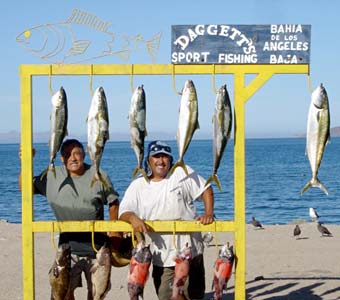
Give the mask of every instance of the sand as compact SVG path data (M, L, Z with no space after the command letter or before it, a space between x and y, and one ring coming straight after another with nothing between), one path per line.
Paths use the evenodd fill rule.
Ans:
M275 225L265 226L265 230L257 230L247 224L246 267L246 299L283 299L287 300L340 299L340 225L325 225L333 233L333 237L322 237L318 231L315 223L308 222L300 225L302 230L301 238L296 240L293 236L294 225ZM22 278L22 267L21 224L12 224L0 221L0 231L1 267L2 274L0 299L23 299ZM48 271L53 260L55 251L51 242L51 233L36 233L35 238L35 299L50 299L50 289L48 279ZM111 277L112 287L106 299L129 299L126 286L128 267L113 268ZM217 247L213 244L205 249L206 285L206 295L204 299L212 299L211 283L213 276L213 267L217 254ZM157 299L154 291L151 276L145 288L145 299L150 300ZM229 241L234 244L233 233L217 233L218 245ZM228 287L223 299L234 299L234 274L229 282ZM76 289L76 299L86 299L86 287Z

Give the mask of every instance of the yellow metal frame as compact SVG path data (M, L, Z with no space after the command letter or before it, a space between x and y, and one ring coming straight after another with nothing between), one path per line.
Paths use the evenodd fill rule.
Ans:
M34 233L38 232L71 231L87 232L92 231L131 231L131 225L121 221L70 221L66 222L46 221L33 222L32 154L32 76L49 75L169 75L200 74L204 75L217 74L234 74L234 107L235 113L234 152L234 221L216 221L212 224L204 226L194 221L160 221L146 222L156 231L169 232L196 231L234 232L235 253L237 257L237 262L235 270L235 299L241 300L245 299L246 243L245 196L245 103L273 74L309 74L309 65L183 65L161 64L101 64L95 65L89 64L87 65L20 65L21 91L21 135L22 157L22 240L23 262L23 300L29 300L34 299ZM246 87L245 80L246 74L257 74Z

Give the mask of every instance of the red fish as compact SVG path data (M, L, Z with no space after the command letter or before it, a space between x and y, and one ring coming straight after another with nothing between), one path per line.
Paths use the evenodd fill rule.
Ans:
M220 249L218 257L215 262L215 266L213 283L214 291L214 300L222 300L223 290L226 289L227 283L231 275L234 260L233 245L229 246L229 242Z
M172 295L171 300L177 300L184 299L182 295L183 295L183 287L187 278L189 273L190 263L192 256L191 247L189 247L187 243L186 246L178 253L177 254L174 260L175 260L175 272L172 291Z
M128 292L131 300L136 300L143 299L143 295L144 287L149 275L149 268L151 263L152 255L150 249L150 245L146 245L144 239L137 244L137 248L133 249L132 255L130 263L130 268L128 278Z

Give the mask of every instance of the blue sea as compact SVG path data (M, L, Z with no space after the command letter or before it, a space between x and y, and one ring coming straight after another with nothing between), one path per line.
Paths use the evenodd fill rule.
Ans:
M314 207L320 216L322 222L332 224L340 224L340 138L333 138L326 148L319 172L319 178L330 192L328 196L317 188L312 188L301 196L299 192L311 177L311 172L308 160L305 154L305 138L279 138L277 139L246 139L246 219L248 223L253 215L264 224L288 224L298 220L304 220L309 221L309 207ZM13 223L21 223L21 194L18 188L17 177L20 167L18 155L19 144L0 144L0 157L2 173L0 180L0 219ZM132 173L136 165L136 158L129 142L108 142L105 147L101 166L109 175L121 199L132 178ZM215 214L218 220L234 220L234 173L233 143L231 139L228 144L218 171L218 175L222 185L222 193L213 183L215 199ZM184 158L185 162L199 172L203 177L208 178L211 172L213 163L212 140L193 140ZM48 203L44 197L34 195L34 221L55 220ZM34 174L39 174L48 164L48 143L34 144L37 152L33 164ZM168 141L172 147L175 159L177 159L177 148L176 141ZM198 211L202 211L202 203L198 203L197 207ZM61 163L58 156L56 164ZM88 155L85 160L90 163Z

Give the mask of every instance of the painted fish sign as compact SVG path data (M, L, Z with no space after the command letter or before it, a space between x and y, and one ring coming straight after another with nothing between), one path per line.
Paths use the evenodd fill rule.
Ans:
M249 25L207 25L200 24L196 25L172 25L171 56L171 62L174 64L309 64L310 60L310 47L311 25L291 24Z

